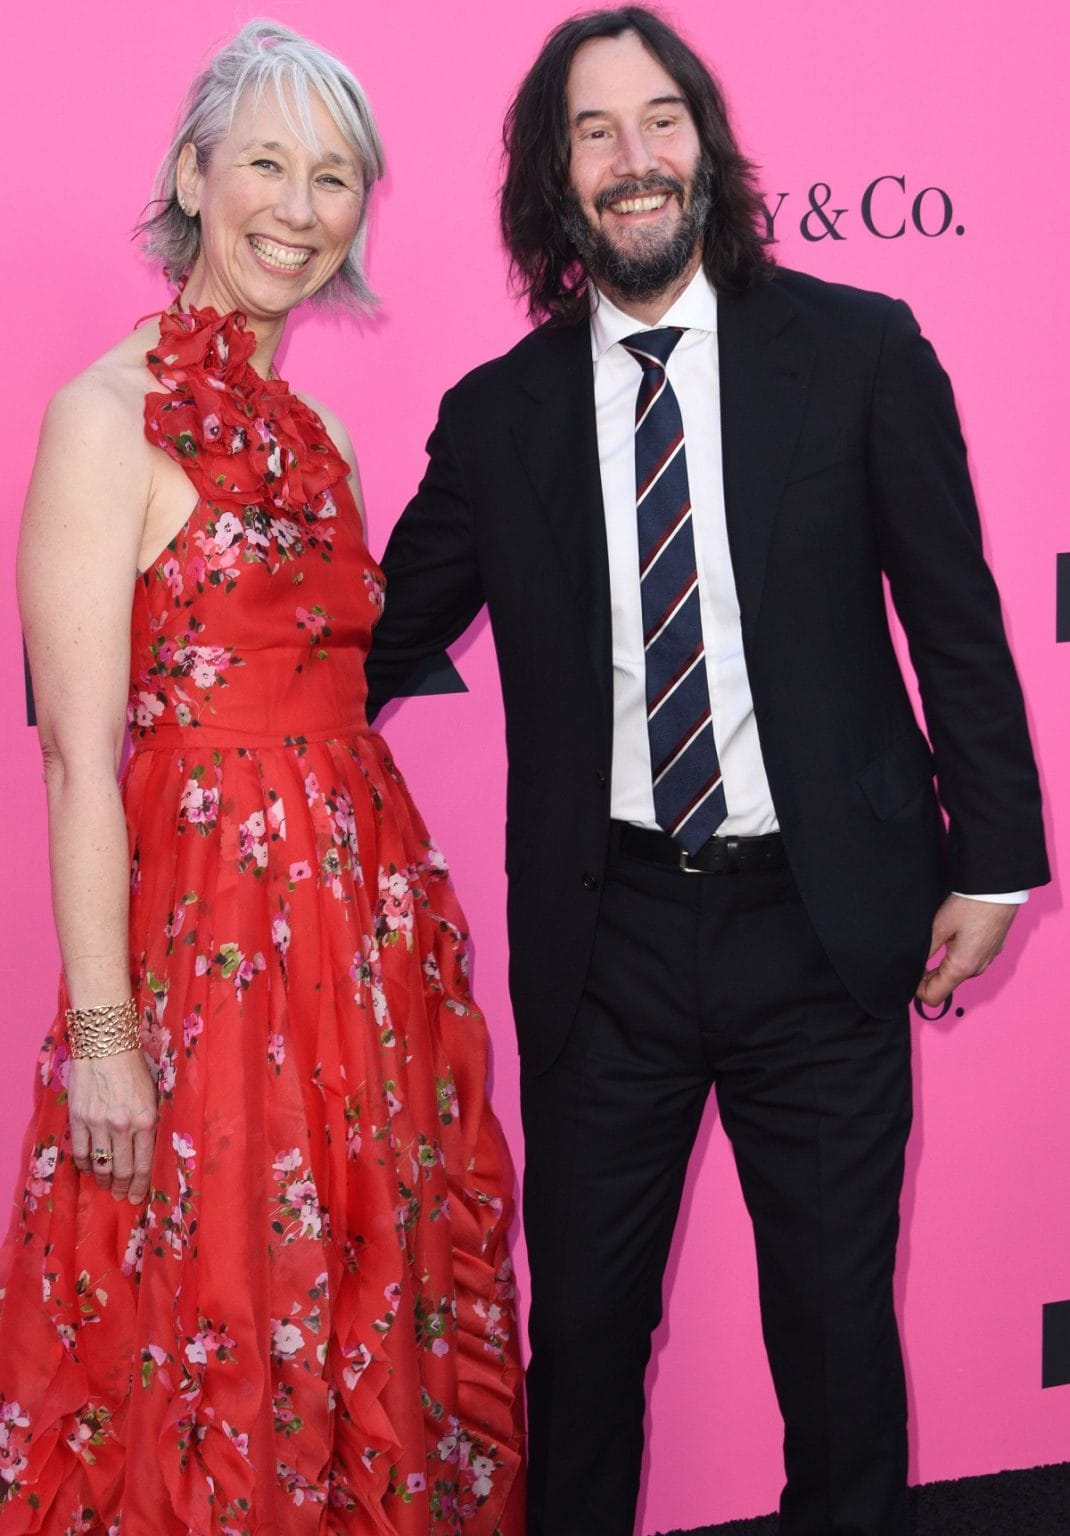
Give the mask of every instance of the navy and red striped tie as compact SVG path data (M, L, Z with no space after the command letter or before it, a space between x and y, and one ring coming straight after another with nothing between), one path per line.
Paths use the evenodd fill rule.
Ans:
M668 359L684 331L669 326L628 336L621 343L643 370L636 406L635 446L638 543L645 658L647 708L655 813L659 825L688 853L695 853L725 819L727 808L714 737L704 651L683 427L679 404L665 371Z

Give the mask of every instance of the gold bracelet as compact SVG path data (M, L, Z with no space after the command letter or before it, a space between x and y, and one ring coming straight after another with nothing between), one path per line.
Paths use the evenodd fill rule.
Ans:
M65 1014L72 1059L98 1059L137 1048L141 1045L137 1002L133 996L121 1003L78 1009L68 1009Z

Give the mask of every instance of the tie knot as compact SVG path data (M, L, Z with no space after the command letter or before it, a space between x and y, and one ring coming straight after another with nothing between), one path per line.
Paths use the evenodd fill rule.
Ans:
M621 344L633 357L645 372L663 369L670 355L684 333L684 327L663 327L636 333L623 339Z

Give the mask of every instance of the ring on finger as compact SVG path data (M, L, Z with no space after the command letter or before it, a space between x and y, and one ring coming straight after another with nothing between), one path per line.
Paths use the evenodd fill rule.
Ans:
M114 1154L110 1149L101 1147L94 1147L92 1154L94 1165L99 1168L105 1168L114 1161Z

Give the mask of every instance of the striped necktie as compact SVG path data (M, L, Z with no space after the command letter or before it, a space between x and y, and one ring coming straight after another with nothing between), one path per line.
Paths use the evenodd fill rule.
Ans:
M636 404L635 449L639 565L644 636L647 710L655 812L658 823L689 854L703 845L727 816L727 808L714 738L704 652L683 427L678 401L666 374L666 362L684 331L673 326L634 334L621 343L643 370Z

